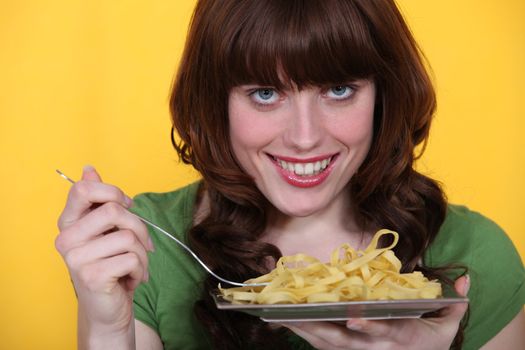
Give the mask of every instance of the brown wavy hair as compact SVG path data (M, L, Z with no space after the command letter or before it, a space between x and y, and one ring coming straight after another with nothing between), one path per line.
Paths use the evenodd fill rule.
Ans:
M417 145L424 149L436 103L435 93L421 53L394 0L199 0L195 9L170 101L174 131L181 137L177 143L172 132L172 141L183 162L190 164L203 175L202 193L209 197L209 211L205 218L191 228L187 235L190 245L217 273L233 280L244 280L267 272L268 263L278 259L281 254L278 248L259 240L265 229L268 209L271 205L257 188L252 178L242 171L229 144L228 94L237 85L254 83L279 89L292 83L299 87L336 85L356 79L371 79L375 84L377 93L374 117L374 137L369 154L351 181L351 194L355 212L362 227L385 227L401 233L395 252L402 262L404 271L422 270L428 275L444 278L442 270L418 265L426 249L437 234L446 214L446 199L438 183L413 169ZM288 348L285 330L272 330L263 322L251 316L217 310L208 295L218 283L210 276L205 282L202 298L195 306L196 314L218 349L240 349L261 347ZM461 329L454 343L460 346L462 333Z

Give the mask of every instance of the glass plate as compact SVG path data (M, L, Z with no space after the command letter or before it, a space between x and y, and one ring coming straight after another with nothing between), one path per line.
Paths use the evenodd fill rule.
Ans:
M234 304L225 300L216 293L211 293L218 309L238 311L259 317L266 322L288 322L311 321L343 321L354 318L373 319L385 319L418 318L424 314L435 311L452 304L459 303L468 303L468 298L459 296L454 292L448 292L442 298L434 299L421 299L364 301L320 303L302 304L276 304L270 305L248 304Z

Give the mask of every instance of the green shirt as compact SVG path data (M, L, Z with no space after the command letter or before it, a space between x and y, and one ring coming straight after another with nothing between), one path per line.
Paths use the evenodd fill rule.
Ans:
M465 332L464 349L478 349L494 336L522 310L525 300L525 271L519 255L508 237L495 223L479 214L461 206L449 205L446 218L437 237L425 254L424 260L427 266L442 266L452 264L465 265L469 270L471 285L468 295L470 302L469 322ZM135 292L134 301L135 318L148 325L158 333L166 349L208 349L212 347L206 333L193 315L193 305L201 294L201 282L205 276L204 270L172 240L160 233L150 229L150 234L156 250L149 254L149 282L141 284ZM134 212L150 220L185 242L185 235L192 223L196 195L199 183L197 182L178 190L166 193L144 193L135 198ZM303 339L295 340L290 348L297 349L310 348Z

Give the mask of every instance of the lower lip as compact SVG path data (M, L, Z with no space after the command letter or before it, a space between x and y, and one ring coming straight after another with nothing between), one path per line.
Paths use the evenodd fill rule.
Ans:
M284 169L278 164L274 160L274 165L275 165L279 173L287 183L293 186L301 188L308 188L317 186L323 183L330 174L334 166L337 156L334 156L331 161L327 168L318 174L307 176L301 176L297 175L293 172Z

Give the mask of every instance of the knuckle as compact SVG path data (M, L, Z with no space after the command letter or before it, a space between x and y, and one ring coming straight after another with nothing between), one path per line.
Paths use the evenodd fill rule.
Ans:
M82 249L80 248L74 248L65 252L63 256L64 257L64 261L68 267L69 271L74 273L81 270L83 262L84 262L84 254L82 254Z
M71 248L70 235L68 231L64 230L59 233L55 239L54 243L55 245L56 250L63 256L67 253L67 251Z
M124 193L120 188L116 187L111 187L113 198L114 196L115 200L121 201L125 198L125 194Z
M132 252L130 252L127 257L128 264L129 264L132 269L135 269L141 267L141 263L140 258L136 253Z
M63 258L70 271L78 271L80 266L80 256L76 249L72 249L64 253Z
M89 289L89 288L94 286L95 276L96 275L94 272L92 267L88 266L83 266L78 269L78 271L77 275L81 283Z
M60 230L64 228L65 226L65 224L63 214L61 214L58 219L57 222L57 226L59 229Z
M136 244L138 240L135 234L130 230L123 230L120 232L120 236L119 239L127 246L131 246Z
M107 203L106 203L102 206L104 213L105 216L111 219L114 219L123 213L123 208L118 204L114 202L109 202Z
M140 221L138 219L132 218L133 222L133 231L138 240L143 242L146 243L148 239L149 235L149 233L147 227Z
M91 187L89 182L84 180L80 180L74 184L73 185L71 189L71 194L74 196L82 197L86 197L88 196L90 191L91 191Z
M65 246L64 239L62 234L58 234L54 241L55 249L62 255L64 255L65 251Z
M117 187L112 185L106 184L107 185L104 190L107 197L108 201L112 201L120 203L125 203L124 199L126 196L123 191L119 188Z

